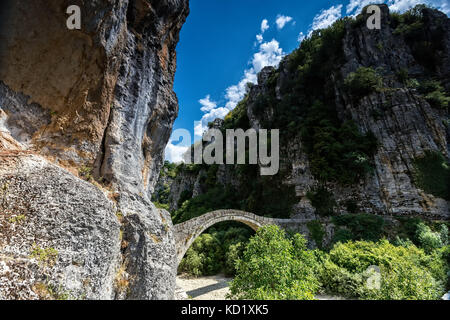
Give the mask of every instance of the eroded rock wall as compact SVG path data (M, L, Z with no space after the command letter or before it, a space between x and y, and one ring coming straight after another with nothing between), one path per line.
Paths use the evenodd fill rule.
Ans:
M175 284L175 254L169 213L154 207L149 198L162 164L164 150L178 112L178 102L172 86L176 69L176 47L180 30L189 12L188 0L129 0L75 1L55 0L18 1L8 0L0 4L0 138L0 167L2 183L9 186L3 197L0 222L0 278L0 298L54 298L54 287L69 292L78 298L107 299L171 299ZM42 269L32 254L34 243L42 249L53 248L59 253L52 266ZM81 30L69 30L66 26L68 5L78 5L81 9ZM17 215L24 224L15 225ZM90 181L94 186L81 180L78 176ZM50 288L50 292L41 292L43 288ZM12 246L15 238L22 239ZM13 209L20 208L20 214Z
M449 202L427 193L414 183L414 159L424 156L427 151L440 153L448 160L450 156L450 128L448 124L448 110L433 107L417 89L407 86L398 79L398 73L403 72L411 79L424 80L432 78L443 84L449 91L450 75L449 71L450 51L450 20L444 13L431 9L423 9L423 30L431 46L437 47L428 58L436 60L432 70L417 58L401 32L396 32L387 6L382 5L382 30L368 30L365 24L368 15L359 17L363 23L347 22L342 42L342 61L327 77L330 81L338 117L342 122L353 120L362 133L373 132L379 144L373 159L374 172L353 185L345 186L329 181L326 186L333 194L336 204L335 213L348 213L346 202L351 201L356 203L358 212L395 216L418 216L436 219L450 219ZM251 87L245 101L250 127L270 129L277 120L273 105L264 105L262 110L258 99L268 95L278 102L291 93L286 88L291 88L296 76L289 66L289 56L281 62L278 69L266 66L258 76L258 84ZM303 218L319 218L307 195L308 191L320 184L312 172L311 164L301 137L297 136L281 144L281 169L287 171L283 179L284 184L295 187L298 202L293 206L293 215ZM383 77L383 88L361 99L351 96L345 88L344 81L350 73L357 71L361 67L371 67ZM170 208L175 209L180 196L179 190L194 190L195 177L182 173L170 183ZM238 192L242 187L230 166L221 165L217 173L217 183L233 186ZM278 108L290 106L278 104ZM271 97L274 86L275 97ZM302 120L293 118L294 123ZM274 84L273 75L277 76ZM285 131L289 128L278 128Z

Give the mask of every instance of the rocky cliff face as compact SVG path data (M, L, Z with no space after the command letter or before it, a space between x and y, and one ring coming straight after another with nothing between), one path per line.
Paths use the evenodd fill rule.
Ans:
M149 199L162 164L163 152L178 112L178 103L172 88L176 66L176 46L180 30L188 14L188 0L120 0L89 1L39 0L30 2L16 1L2 1L0 13L0 177L2 187L0 210L0 299L19 298L54 298L64 294L75 298L166 299L172 297L174 286L174 246L171 231L171 220L167 212L155 208ZM66 26L68 5L78 5L81 9L82 30L68 30Z
M331 31L316 35L299 50L284 59L277 70L268 66L259 75L257 85L252 86L243 103L249 128L279 128L281 132L292 131L288 139L281 140L282 184L294 188L297 198L292 207L291 214L304 218L312 218L320 216L307 193L321 184L333 194L335 214L348 212L350 202L354 211L393 216L405 216L416 215L438 219L450 218L449 202L424 190L415 180L415 159L422 158L428 151L440 154L448 161L450 156L449 139L448 108L435 107L413 83L426 82L428 78L441 83L444 92L449 93L450 21L446 15L436 10L417 8L413 15L417 21L403 26L398 21L413 19L409 16L390 15L387 6L382 6L382 30L368 30L365 23L367 17L364 13L355 19L339 22ZM328 132L323 130L321 134L322 140L312 143L307 131L323 129L322 121L330 121L318 115L313 125L308 126L307 118L311 117L312 109L304 107L309 104L315 104L317 100L323 104L334 107L329 109L338 116L337 123L353 122L361 134L372 133L377 141L376 150L371 157L372 172L352 183L339 183L335 181L322 179L314 171L319 162L312 163L311 157L324 150L333 150L333 146L327 145L329 134L337 136L340 124ZM380 88L364 95L360 98L349 92L344 80L362 68L371 68L382 77ZM236 179L236 167L223 165L217 171L217 183L227 186L231 184L238 194L245 192L245 186L254 182ZM170 200L171 208L176 210L181 190L198 190L190 173L181 171L180 176L172 182ZM332 50L321 63L316 62L320 57L320 46L334 38L338 39ZM333 63L321 80L318 71L308 73L308 69L321 71L325 68L313 64L328 64L327 59ZM318 92L308 91L308 83L314 81L322 84L321 88L314 88ZM242 199L246 204L244 209L251 211L249 199ZM226 118L237 117L238 111ZM340 141L344 146L350 138ZM319 48L308 51L314 44ZM313 58L308 61L307 54L311 54ZM294 111L282 113L291 107ZM226 119L223 128L231 121ZM309 98L315 94L315 101Z

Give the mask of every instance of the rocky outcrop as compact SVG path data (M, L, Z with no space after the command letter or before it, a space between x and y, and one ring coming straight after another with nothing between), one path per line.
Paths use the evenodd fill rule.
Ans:
M114 297L114 282L119 264L120 242L120 227L113 204L104 193L90 183L81 180L62 169L35 155L17 154L4 155L0 154L0 182L1 188L0 211L0 299L56 299L64 297L75 299L110 299Z
M169 299L173 295L175 283L175 255L169 214L154 207L149 198L159 174L165 148L178 112L178 102L172 87L176 68L176 47L180 30L189 12L188 0L137 0L67 1L61 0L23 2L10 0L1 2L0 19L0 148L1 157L0 168L2 183L9 188L4 192L0 223L0 298L50 298L67 293L72 297L95 299ZM69 30L66 26L68 5L78 5L81 9L81 30ZM52 264L40 265L35 253L52 254ZM83 177L95 185L80 180L77 176Z
M393 89L375 93L356 103L342 90L336 89L336 101L340 102L338 106L340 115L354 120L363 132L373 132L377 138L379 145L375 160L376 172L367 183L351 190L338 190L340 194L359 199L362 207L369 212L387 212L394 215L418 214L433 217L449 218L449 205L447 201L427 194L415 185L413 179L413 160L424 155L427 150L436 151L450 158L447 131L444 121L448 116L447 110L440 110L432 107L416 90L403 87L395 75L403 70L412 78L421 79L430 72L415 57L404 38L388 27L376 32L369 32L360 27L348 31L344 39L344 50L346 63L341 69L341 77L345 78L359 67L375 66L383 75L385 86ZM450 20L444 13L426 8L423 12L426 30L432 30L441 27L444 31L442 41L448 44L450 40ZM440 55L440 64L436 66L434 77L448 83L450 76L446 63L450 56L450 47L446 45L442 51L434 53ZM388 6L382 6L382 25L391 26ZM429 38L434 39L430 32Z

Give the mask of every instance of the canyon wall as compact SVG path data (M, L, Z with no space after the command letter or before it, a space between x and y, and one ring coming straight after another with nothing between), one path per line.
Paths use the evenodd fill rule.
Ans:
M0 178L2 188L0 210L0 299L75 298L98 299L172 299L175 284L174 247L170 216L166 211L155 208L149 199L161 167L164 149L170 136L173 123L178 113L178 103L173 87L176 64L176 48L180 30L189 12L188 0L136 0L68 1L60 0L2 1L0 8ZM81 9L81 30L69 30L66 26L68 5L78 5Z
M281 201L285 191L280 188L264 206L257 205L271 195L264 191L278 184L295 190L296 200L290 205L290 215L300 218L321 218L308 193L321 186L328 191L333 199L334 214L353 212L392 216L419 217L446 220L450 218L448 181L431 181L432 185L441 183L445 194L433 195L416 182L416 161L430 152L442 156L442 170L447 172L450 155L449 139L450 133L448 107L438 107L418 89L418 84L431 80L441 85L442 96L448 96L450 89L450 20L445 14L433 9L419 7L409 15L391 14L386 6L382 5L382 30L368 30L365 22L369 16L364 13L355 18L340 21L326 31L320 31L302 43L301 47L285 58L278 68L266 67L258 76L258 84L251 86L245 98L224 121L217 121L210 126L223 130L232 128L281 129L281 170L277 176L263 179L257 175L243 176L242 170L251 170L250 166L219 165L214 173L205 167L180 166L175 179L162 178L153 197L157 202L162 193L171 210L175 212L186 199L180 196L206 194L212 185L204 182L214 174L215 185L234 190L230 195L243 195L232 206L261 215L274 216L274 212L263 207ZM372 134L376 141L376 149L371 156L354 151L361 160L370 163L371 170L351 183L339 183L339 175L325 180L313 170L322 163L310 158L321 154L321 161L333 158L339 160L353 153L335 150L344 149L355 135L350 126L343 130L348 123L354 124L361 135ZM359 97L349 92L346 81L354 72L369 69L381 79L378 89ZM340 172L357 170L359 164L355 160L355 169L348 167ZM317 110L316 105L327 108L325 114ZM314 81L319 84L312 88L307 87ZM317 132L312 142L311 131ZM362 142L355 142L354 146L359 147ZM328 114L336 114L336 120ZM282 137L288 131L287 139Z

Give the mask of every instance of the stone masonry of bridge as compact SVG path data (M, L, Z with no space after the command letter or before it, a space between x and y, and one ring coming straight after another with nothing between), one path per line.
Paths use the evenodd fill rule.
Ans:
M247 225L256 231L261 227L268 225L276 225L286 230L306 230L306 224L312 220L300 219L275 219L258 216L252 213L236 210L217 210L174 226L174 231L176 244L177 260L177 264L178 266L185 254L196 238L202 234L208 228L218 223L228 221L235 221L243 223Z

